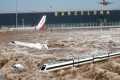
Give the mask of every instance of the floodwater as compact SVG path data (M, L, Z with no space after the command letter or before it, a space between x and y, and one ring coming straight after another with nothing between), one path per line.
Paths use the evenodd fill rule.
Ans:
M41 72L40 73L40 68L37 66L47 63L52 63L56 61L70 59L74 56L76 58L83 58L96 54L100 54L110 52L118 52L120 47L120 34L119 29L112 29L108 30L72 30L68 31L64 30L62 31L42 32L43 33L35 32L25 32L19 31L21 32L16 31L10 32L0 32L0 70L2 74L2 78L3 77L7 80L119 80L120 78L120 61L119 57L117 58L111 59L107 61L97 63L93 64L88 64L84 65L74 68L72 67L68 69L64 69L52 72L45 73ZM19 41L37 43L45 43L43 42L47 40L49 50L40 50L34 49L18 46L14 46L9 44L10 41ZM19 73L15 72L12 68L12 65L16 63L21 64L25 67L24 71Z

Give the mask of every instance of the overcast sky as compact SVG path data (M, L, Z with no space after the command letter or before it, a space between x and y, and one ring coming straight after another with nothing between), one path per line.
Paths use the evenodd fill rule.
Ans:
M17 1L17 8L18 12L23 12L34 11L32 12L36 11L38 12L45 11L58 11L73 10L89 10L100 9L100 5L99 4L100 0L5 0L0 0L0 11L1 13L6 12L15 12L16 10L16 1ZM108 7L108 9L120 9L120 0L108 0L114 4L110 4Z

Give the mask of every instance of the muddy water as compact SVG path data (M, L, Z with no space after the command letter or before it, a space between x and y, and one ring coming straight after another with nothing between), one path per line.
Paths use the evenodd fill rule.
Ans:
M71 32L51 32L53 33L48 32L44 33L22 32L4 32L0 33L0 53L2 53L0 56L1 69L4 74L5 74L5 78L8 80L69 80L67 79L72 80L119 80L120 78L119 72L119 63L116 62L120 62L120 61L118 58L117 61L114 59L113 59L116 63L115 65L117 66L110 67L110 70L107 68L102 66L106 66L109 67L110 64L104 62L96 63L95 65L91 64L80 66L74 69L74 68L67 69L63 70L55 71L57 72L43 73L39 72L40 69L37 66L37 64L42 64L50 61L51 60L59 59L64 58L68 58L65 56L70 56L71 54L78 57L79 54L83 53L83 51L81 53L80 50L82 50L87 51L87 53L91 51L91 52L96 50L98 48L102 49L100 47L107 48L107 43L104 41L109 41L108 38L108 37L112 37L113 40L116 41L116 38L119 43L120 39L119 33L117 33L117 39L114 32L110 34L111 35L114 33L114 36L108 36L106 37L104 34L105 34L109 35L109 32L110 31L106 31L106 33L102 34L97 31L87 31L89 32L81 31L75 31ZM59 50L43 51L28 49L20 47L8 47L8 42L12 40L17 40L29 42L40 42L47 39L48 41L48 43L50 47L56 47L64 48L64 49ZM25 67L25 71L21 73L14 73L14 72L11 68L12 65L16 63L19 63L24 65ZM104 36L101 37L100 35L104 35ZM111 67L112 68L114 69L111 70ZM116 70L117 68L118 70L118 71Z

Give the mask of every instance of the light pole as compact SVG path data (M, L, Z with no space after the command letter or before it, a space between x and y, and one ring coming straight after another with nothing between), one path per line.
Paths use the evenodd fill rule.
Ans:
M16 29L18 25L18 13L17 9L18 5L18 1L16 0Z
M22 21L23 29L24 27L24 19L23 17Z

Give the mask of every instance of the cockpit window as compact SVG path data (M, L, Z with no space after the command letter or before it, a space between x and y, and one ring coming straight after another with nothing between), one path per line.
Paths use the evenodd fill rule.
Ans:
M41 68L41 70L44 70L46 67L46 65L42 65Z

